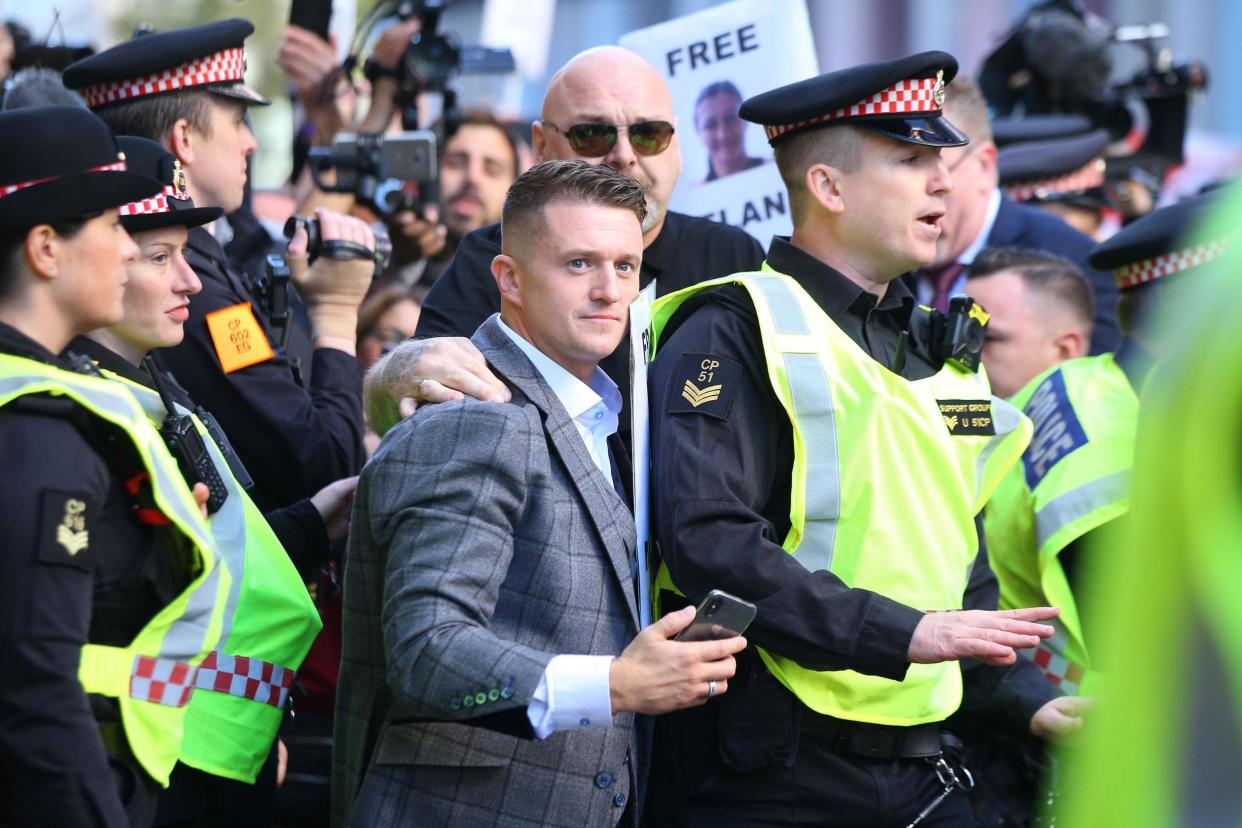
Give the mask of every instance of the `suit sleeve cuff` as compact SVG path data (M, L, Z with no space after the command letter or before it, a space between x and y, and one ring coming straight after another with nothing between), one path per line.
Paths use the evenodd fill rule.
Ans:
M861 628L852 669L858 672L898 681L903 680L909 667L908 652L915 629L925 613L876 593L868 609Z
M526 710L536 737L543 740L555 732L585 727L611 727L612 718L609 677L613 656L577 655L557 655L550 660Z

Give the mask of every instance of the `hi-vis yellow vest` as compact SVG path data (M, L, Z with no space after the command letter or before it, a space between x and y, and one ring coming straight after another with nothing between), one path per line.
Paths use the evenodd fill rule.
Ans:
M165 787L181 751L184 725L200 662L217 646L221 633L225 594L232 587L228 570L217 565L217 552L210 531L178 468L138 403L126 388L106 379L67 372L35 361L0 354L0 407L20 396L43 393L69 398L128 435L150 478L155 504L187 540L195 555L194 578L187 588L153 617L126 648L84 644L78 677L86 691L118 699L126 739L137 761L153 779Z
M1242 305L1237 276L1242 270L1242 249L1235 235L1242 224L1242 189L1235 185L1223 191L1211 217L1195 228L1190 243L1235 237L1230 249L1217 259L1165 279L1187 280L1185 287L1158 296L1159 314L1144 325L1175 346L1167 351L1143 385L1129 512L1092 537L1084 587L1092 656L1101 672L1099 702L1090 712L1079 740L1061 751L1061 796L1057 801L1057 825L1162 828L1170 826L1238 826L1241 795L1237 783L1242 754L1242 540L1242 343L1237 324Z
M795 441L791 485L791 529L782 546L810 571L829 570L850 587L868 589L920 610L959 608L979 543L973 519L1027 443L1031 424L1017 410L992 396L985 378L947 366L932 378L911 382L888 370L865 353L827 316L796 281L765 266L762 272L736 274L665 296L653 307L653 344L676 309L695 292L733 282L747 289L756 310L770 382L789 417ZM911 725L943 720L958 708L961 696L961 674L957 663L911 666L903 682L847 671L818 672L761 649L759 654L773 674L809 708L837 718L890 725ZM671 587L667 569L662 566L656 582Z
M206 772L252 784L267 757L280 724L296 672L322 625L316 608L289 557L265 519L239 484L205 426L195 418L195 425L229 493L222 507L208 521L222 561L233 577L226 595L220 647L210 653L200 666L186 722L180 761ZM161 423L167 413L156 392L106 371L105 375L125 384L154 423ZM190 414L179 406L177 414Z
M1128 379L1111 354L1066 361L1035 378L1010 401L1034 421L1034 436L1021 461L999 486L984 515L989 557L1000 584L1000 608L1053 605L1061 608L1061 615L1054 621L1055 635L1024 655L1033 658L1052 682L1070 693L1091 693L1094 679L1079 608L1057 557L1068 544L1124 514L1129 508L1129 478L1133 462L1138 415L1138 399Z

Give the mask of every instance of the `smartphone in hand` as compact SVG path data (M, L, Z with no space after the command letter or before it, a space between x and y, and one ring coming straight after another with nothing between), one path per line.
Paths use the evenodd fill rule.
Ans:
M728 638L743 634L757 614L757 606L720 590L711 590L698 607L693 621L673 639L679 641L698 641Z

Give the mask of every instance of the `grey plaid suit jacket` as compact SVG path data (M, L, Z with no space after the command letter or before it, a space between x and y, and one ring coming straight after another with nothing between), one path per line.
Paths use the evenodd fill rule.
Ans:
M334 824L362 826L604 826L616 824L635 793L637 751L633 715L616 715L611 728L589 727L534 741L526 710L547 663L557 653L618 655L637 633L638 618L632 573L636 534L628 507L593 462L570 417L534 368L491 317L471 340L514 393L510 405L464 401L426 407L391 431L363 472L356 494L345 580L342 664L336 711L333 792Z

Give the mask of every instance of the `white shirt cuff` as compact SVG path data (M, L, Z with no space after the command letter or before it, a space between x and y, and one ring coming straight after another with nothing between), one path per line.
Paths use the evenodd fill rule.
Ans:
M613 656L583 655L557 655L550 660L527 708L528 716L537 738L544 739L555 732L584 727L611 727L612 721L609 675Z

